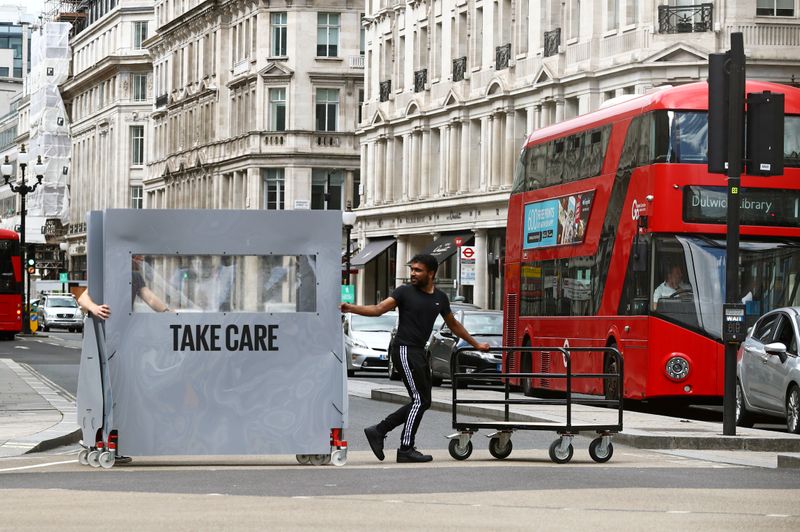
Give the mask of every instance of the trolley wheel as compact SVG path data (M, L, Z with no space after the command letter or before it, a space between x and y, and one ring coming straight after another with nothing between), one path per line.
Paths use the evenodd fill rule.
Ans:
M471 441L468 441L465 446L461 446L458 438L450 440L448 448L450 454L454 459L459 460L466 460L471 454L473 450L473 446Z
M87 463L92 467L96 468L100 467L99 458L100 452L96 450L88 452L87 459Z
M299 454L295 456L299 464L304 465L309 464L310 462L310 455L303 454Z
M89 451L86 449L84 449L79 452L78 457L78 461L80 465L88 466L88 461L87 459Z
M566 453L561 450L561 439L559 438L552 442L549 448L549 453L550 459L554 462L559 464L563 464L569 462L573 456L574 450L572 444L569 444Z
M511 454L513 447L511 440L510 439L504 447L500 447L500 438L495 437L490 439L488 448L490 453L494 458L499 459L505 459Z
M347 460L347 453L346 449L339 449L332 452L330 456L330 462L335 466L342 466L346 464Z
M324 465L325 463L325 459L326 455L318 454L314 454L316 455L309 455L309 463L312 465L317 466Z
M100 454L98 460L100 466L105 469L109 469L113 467L115 463L115 459L114 454L109 451L105 451Z
M613 455L613 446L611 442L609 442L604 453L601 449L602 437L595 438L590 444L589 449L590 456L595 462L602 463L607 462Z

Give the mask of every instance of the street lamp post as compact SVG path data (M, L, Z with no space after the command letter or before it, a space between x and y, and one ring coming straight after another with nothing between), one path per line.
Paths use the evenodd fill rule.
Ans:
M0 168L5 184L9 186L12 192L20 194L20 230L21 260L23 267L23 281L27 270L28 251L26 245L26 231L25 227L26 215L26 195L35 191L42 182L46 168L39 155L34 166L34 172L36 176L36 182L29 186L26 181L26 170L29 160L29 154L25 149L24 143L17 154L17 163L20 170L18 185L11 182L13 167L7 155ZM30 300L30 274L27 278L27 296L22 315L23 321L22 330L23 334L30 334L29 310ZM26 298L25 283L23 284L21 297Z
M342 212L342 219L346 234L346 264L345 285L350 285L351 255L351 231L356 222L357 214L353 212L349 200L346 209L346 210Z

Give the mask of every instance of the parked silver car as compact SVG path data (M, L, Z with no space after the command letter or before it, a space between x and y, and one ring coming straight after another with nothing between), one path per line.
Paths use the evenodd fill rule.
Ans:
M377 317L371 317L348 313L344 317L343 323L346 355L349 362L348 369L348 376L352 376L356 370L363 370L386 369L388 364L388 353L387 349L390 342L391 332L397 320L397 312L392 311Z
M762 414L786 418L788 432L800 434L800 359L798 355L798 347L800 336L800 307L786 307L771 311L760 318L750 330L738 353L737 361L736 412L737 426L753 426L753 414Z

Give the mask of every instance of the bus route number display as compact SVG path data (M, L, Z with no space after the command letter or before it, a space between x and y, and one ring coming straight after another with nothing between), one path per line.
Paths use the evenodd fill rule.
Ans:
M526 205L524 211L524 223L523 248L527 249L581 243L583 242L594 195L594 191L588 191L558 198L534 202Z

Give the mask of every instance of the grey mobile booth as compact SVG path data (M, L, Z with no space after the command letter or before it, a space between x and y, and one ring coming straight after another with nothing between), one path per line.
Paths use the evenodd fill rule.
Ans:
M347 421L346 366L339 309L341 268L341 213L337 211L109 210L88 215L88 291L95 301L109 304L113 314L106 322L87 317L78 388L78 420L86 449L80 454L80 462L111 467L116 454L128 456L193 455L296 454L300 462L345 464L346 448L342 433Z

